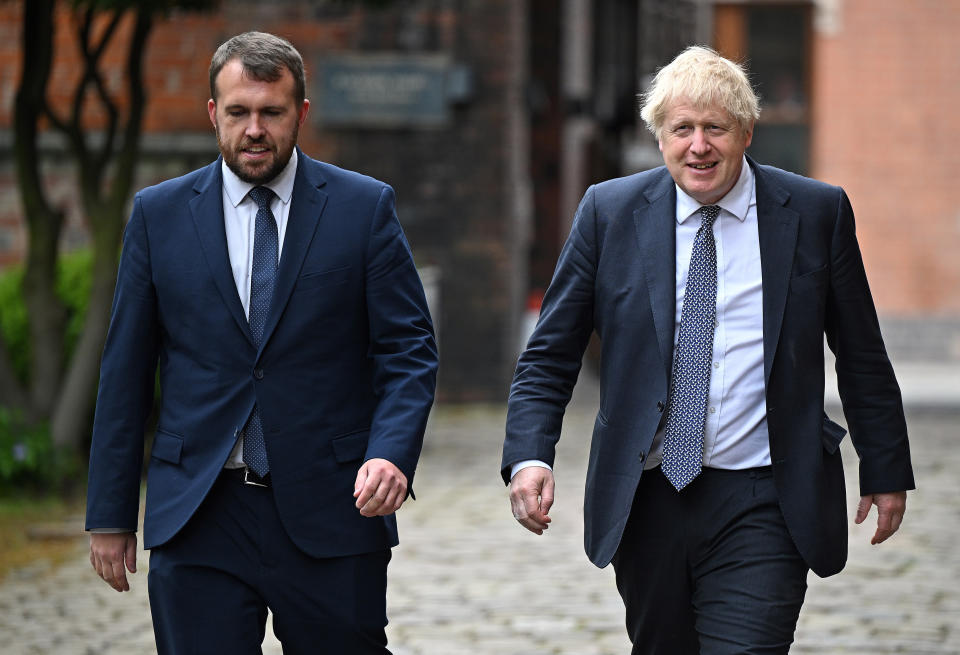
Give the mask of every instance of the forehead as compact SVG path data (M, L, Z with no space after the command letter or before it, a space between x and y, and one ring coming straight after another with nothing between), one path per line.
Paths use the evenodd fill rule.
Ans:
M696 105L685 99L680 99L670 104L667 108L665 115L665 123L670 124L680 121L705 122L728 124L736 122L729 112L718 104Z
M237 58L226 63L216 77L216 86L220 103L239 102L254 102L259 100L271 102L283 101L287 95L292 101L295 94L295 84L293 76L287 68L281 66L281 74L279 78L273 81L259 80L251 77Z

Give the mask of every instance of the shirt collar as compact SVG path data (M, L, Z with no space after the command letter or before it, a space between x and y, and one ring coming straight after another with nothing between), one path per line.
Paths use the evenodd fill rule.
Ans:
M297 166L298 158L297 148L294 148L287 164L279 174L264 186L271 189L284 204L290 201L292 194ZM242 202L252 188L257 185L241 180L227 165L223 160L221 164L223 176L223 187L230 202L236 207Z
M733 215L742 222L746 219L747 213L751 204L755 202L755 192L754 173L744 157L741 168L741 172L737 181L728 193L715 204ZM683 223L692 215L700 210L701 204L683 191L680 187L676 185L677 199L676 219L678 223Z

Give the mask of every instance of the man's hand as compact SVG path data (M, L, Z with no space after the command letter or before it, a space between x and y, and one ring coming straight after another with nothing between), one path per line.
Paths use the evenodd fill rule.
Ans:
M125 568L131 573L136 573L136 554L137 538L135 532L125 532L121 533L90 533L90 561L99 576L113 588L119 592L130 590L127 578Z
M510 500L513 516L526 528L536 534L541 535L547 528L552 519L547 515L554 501L554 478L551 470L538 466L531 466L520 470L511 480L510 487Z
M360 511L361 515L366 517L383 516L391 514L398 510L405 500L407 495L407 478L394 464L385 459L375 458L367 461L362 465L356 479L353 497L357 499L355 505Z
M878 509L877 529L870 543L874 545L881 543L891 536L899 529L905 513L906 499L906 491L883 493L862 496L858 506L855 523L860 524L866 519L872 505L876 505Z

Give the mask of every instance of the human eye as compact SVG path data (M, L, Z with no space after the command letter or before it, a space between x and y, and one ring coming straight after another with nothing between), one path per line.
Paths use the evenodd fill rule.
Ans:
M268 118L277 118L281 117L286 113L284 107L280 106L270 106L262 108L261 112L262 115Z

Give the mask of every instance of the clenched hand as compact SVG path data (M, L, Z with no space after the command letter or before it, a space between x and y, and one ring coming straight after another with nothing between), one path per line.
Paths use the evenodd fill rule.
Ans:
M548 515L554 500L554 490L555 486L553 474L551 470L538 466L531 466L520 470L511 480L510 487L510 500L511 508L514 518L527 529L536 534L541 535L548 527L552 519Z
M397 511L406 499L408 482L406 476L393 464L387 460L378 458L367 460L361 467L356 479L353 497L357 499L355 505L363 516L368 517L389 515Z

